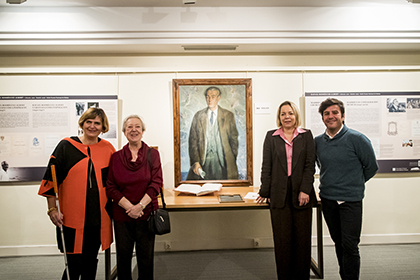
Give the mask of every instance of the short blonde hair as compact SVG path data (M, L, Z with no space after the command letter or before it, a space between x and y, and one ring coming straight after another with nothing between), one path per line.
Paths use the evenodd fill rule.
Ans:
M280 127L282 126L280 116L282 107L288 105L291 107L293 112L295 116L295 128L299 127L301 124L301 120L300 113L298 108L293 102L289 101L283 101L285 102L281 103L277 111L277 117L276 122L277 120L277 126Z
M137 115L133 114L134 115L130 115L124 119L123 123L122 132L125 132L125 130L127 126L127 122L130 118L131 119L135 118L140 120L142 128L142 132L144 132L146 130L145 125L142 119Z
M83 126L86 120L90 119L94 119L98 116L101 120L102 124L102 133L105 133L109 131L109 124L108 119L103 109L99 108L91 107L83 113L83 114L79 119L78 123L80 128L83 129Z

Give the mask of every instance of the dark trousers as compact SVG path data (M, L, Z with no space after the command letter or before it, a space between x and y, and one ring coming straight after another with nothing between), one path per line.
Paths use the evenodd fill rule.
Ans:
M292 203L292 194L291 185L289 179L286 203L284 207L280 209L276 208L270 210L273 233L275 255L278 279L285 280L308 280L310 276L311 250L311 240L312 208L296 209Z
M132 269L131 267L134 245L136 250L136 254L138 271L138 279L142 279L153 280L154 268L154 251L155 235L148 230L148 225L147 220L124 222L114 221L114 225L117 257L117 271L119 280L132 280Z
M98 260L97 258L99 249L101 244L100 237L100 226L84 227L82 254L67 254L67 259L69 274L71 280L95 280L96 278L97 264ZM62 280L67 280L67 275L65 270L63 273Z
M350 280L359 279L360 269L360 257L358 245L360 241L361 230L362 226L362 201L352 202L346 202L339 204L335 201L322 198L321 200L324 217L330 233L331 237L335 244L335 248L340 270L341 279L346 280Z

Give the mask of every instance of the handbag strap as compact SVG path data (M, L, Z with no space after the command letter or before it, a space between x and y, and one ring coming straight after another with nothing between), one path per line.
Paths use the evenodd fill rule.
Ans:
M147 153L147 158L150 170L151 171L152 171L151 156L151 149L149 146ZM162 203L163 209L166 209L166 204L164 200L164 197L162 188L160 188L160 192L159 193L161 196ZM153 202L151 202L152 206L152 211L154 211Z

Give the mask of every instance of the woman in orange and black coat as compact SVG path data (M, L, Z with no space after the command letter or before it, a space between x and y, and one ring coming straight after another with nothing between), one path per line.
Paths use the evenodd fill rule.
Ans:
M60 230L61 225L63 228L70 279L95 279L97 268L97 257L100 246L104 250L109 248L112 241L112 231L110 217L105 209L108 200L106 194L105 186L110 158L116 150L111 143L99 137L100 133L108 132L109 124L105 112L99 108L90 108L79 118L79 126L83 131L83 135L67 137L60 141L51 156L39 190L38 194L47 198L48 209L47 214L57 230L57 239L59 250L63 252ZM58 195L61 213L57 209L51 169L51 165L55 166L58 188ZM67 274L63 273L62 279L67 279Z

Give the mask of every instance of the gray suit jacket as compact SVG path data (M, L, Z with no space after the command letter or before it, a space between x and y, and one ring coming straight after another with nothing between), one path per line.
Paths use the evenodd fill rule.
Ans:
M236 161L238 153L238 132L236 126L235 118L233 113L219 106L218 107L218 111L217 118L225 162L227 178L219 178L222 179L238 179L238 170ZM203 165L205 157L206 145L207 112L208 108L204 108L195 114L191 125L189 137L189 148L190 166L197 162Z

